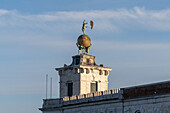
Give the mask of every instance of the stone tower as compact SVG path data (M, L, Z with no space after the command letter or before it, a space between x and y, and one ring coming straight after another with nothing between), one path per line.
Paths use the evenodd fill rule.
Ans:
M83 34L79 36L77 40L77 44L76 44L79 50L78 55L72 57L73 59L72 64L70 65L66 65L65 63L64 67L58 68L55 69L59 72L60 80L60 97L62 98L66 96L79 95L83 94L92 93L94 92L108 90L108 79L109 71L113 70L110 68L104 67L103 64L97 65L96 66L95 60L95 56L93 56L89 55L89 50L91 46L92 46L90 37L87 35L85 33L86 24L89 24L84 21L83 22L83 26L82 28ZM94 22L90 21L91 28L93 27L93 23ZM84 53L83 51L84 49Z
M113 70L110 68L105 67L101 64L102 65L96 65L95 60L95 56L93 56L85 54L81 54L72 57L73 59L72 64L67 66L68 65L64 65L64 67L58 68L55 69L59 72L60 80L60 96L61 98L67 96L78 95L90 93L98 91L101 91L108 90L108 79L109 71Z

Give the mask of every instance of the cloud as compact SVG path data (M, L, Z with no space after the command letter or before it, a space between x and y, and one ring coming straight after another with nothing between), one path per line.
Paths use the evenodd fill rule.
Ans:
M170 25L169 27L170 21L170 9L156 11L150 10L145 10L145 8L135 7L134 8L129 10L127 9L110 10L98 11L93 11L71 12L73 11L67 12L59 12L48 14L41 15L37 15L37 18L44 21L74 21L72 22L79 21L84 19L88 19L88 20L92 19L96 21L96 25L98 26L94 26L99 30L103 30L106 29L111 30L111 31L120 29L123 30L122 28L126 27L131 28L133 24L136 26L140 28L142 28L148 30L158 30L169 31L170 29Z
M8 14L10 12L8 10L4 10L0 9L0 15Z
M0 9L0 16L9 15L14 15L18 13L16 10L10 10Z
M50 27L55 28L55 27L51 25L55 25L58 26L58 30L61 26L65 26L68 25L66 29L70 30L71 29L80 29L81 23L83 19L91 20L91 19L95 21L95 27L98 31L109 30L112 32L115 31L124 30L124 28L133 29L134 25L136 30L137 29L141 29L140 28L148 30L157 30L170 31L170 9L162 10L146 10L145 8L135 7L132 9L125 9L109 10L105 10L77 11L63 11L51 12L42 14L28 15L20 14L19 12L6 10L1 9L0 12L1 19L0 20L1 26L4 25L8 26L10 25L32 27L30 26L37 28L49 28L49 24L51 23Z
M1 43L15 44L25 46L35 46L55 48L63 48L65 44L67 47L71 47L74 42L70 42L71 38L75 37L74 33L76 32L77 34L81 33L81 24L84 19L90 20L94 20L95 24L94 29L94 33L98 33L96 35L100 33L105 34L102 36L107 36L108 32L112 33L117 32L121 34L121 32L131 29L139 30L142 29L148 30L165 31L170 31L170 9L160 10L155 11L153 10L146 10L145 8L135 7L132 9L126 9L108 10L74 11L63 11L51 12L40 14L22 14L15 10L8 10L0 9L0 29L3 29L3 31L0 35ZM104 39L101 40L97 40L94 42L97 49L102 50L149 50L162 49L166 49L170 48L169 44L153 43L127 43L119 42L103 41ZM99 45L105 45L103 46L97 46Z

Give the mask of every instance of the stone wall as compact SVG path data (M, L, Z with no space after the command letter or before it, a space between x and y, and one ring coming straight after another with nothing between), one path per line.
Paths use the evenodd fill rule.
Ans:
M165 95L150 97L144 97L136 99L133 99L123 100L119 98L111 99L105 99L98 101L92 100L94 101L84 102L75 104L66 104L63 106L58 108L56 107L49 109L44 110L43 113L169 113L170 111L170 93L169 95Z
M73 95L77 95L86 94L91 92L91 83L97 83L97 91L103 91L108 90L108 81L109 71L113 70L110 68L105 67L102 65L96 65L95 61L95 57L90 55L82 54L80 55L73 56L73 61L71 65L66 65L65 63L64 67L58 68L56 68L60 76L60 96L61 98L67 96L68 94L68 89L67 84L69 83L73 83Z
M99 68L87 66L80 66L83 70L84 68L84 72L80 74L80 82L81 80L80 89L81 89L80 94L85 94L90 93L91 90L89 89L91 88L90 85L90 84L94 82L94 83L97 82L98 84L98 91L103 91L108 90L108 78L109 72L105 75L103 71L105 70L109 71L109 69L101 67ZM88 74L87 71L87 70L89 70ZM101 71L102 73L99 72Z
M157 95L166 94L170 93L170 83L168 80L167 82L153 83L155 84L143 85L137 86L126 88L124 90L124 98L135 98L143 96Z
M69 83L73 83L73 94L75 95L79 95L80 93L80 74L79 74L75 72L74 73L74 69L75 68L71 69L62 70L62 75L60 75L60 96L61 98L67 96L67 84Z
M76 103L70 104L66 103L61 107L58 108L56 107L49 109L44 110L43 113L169 113L170 111L170 95L160 95L162 96L149 97L145 97L137 99L130 99L126 100L118 99L108 99L97 101L95 100L87 102L88 101L84 102L81 100L82 103L80 103L74 104Z
M166 95L164 95L156 96L146 97L134 99L128 99L124 101L124 113L137 113L135 112L139 113L137 112L144 113L170 113L170 94Z
M164 82L153 84L138 86L128 88L124 88L112 90L109 90L98 92L70 97L66 97L57 99L50 99L44 100L43 105L43 107L39 109L44 113L170 113L170 89L169 85L170 81L166 81L168 82ZM157 92L153 94L153 90ZM143 91L140 95L139 91L140 92Z

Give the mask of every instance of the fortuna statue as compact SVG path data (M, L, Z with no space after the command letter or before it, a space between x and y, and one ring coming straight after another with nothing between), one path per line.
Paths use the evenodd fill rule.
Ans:
M77 42L76 44L79 49L78 54L79 52L79 55L82 53L83 49L85 50L86 54L89 54L89 50L91 46L92 46L90 37L89 36L85 34L85 29L86 31L87 25L89 23L85 22L85 19L83 22L82 30L83 34L78 37ZM93 21L90 21L91 30L93 27L93 23L94 25Z
M85 19L83 22L82 31L84 35L85 33L85 29L87 28L86 24L89 24L85 22ZM93 21L90 21L91 30L93 27Z

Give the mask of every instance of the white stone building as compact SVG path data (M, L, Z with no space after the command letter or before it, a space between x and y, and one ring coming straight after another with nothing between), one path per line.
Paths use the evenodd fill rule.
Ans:
M82 54L74 56L73 55L73 60L72 64L68 66L66 65L63 66L65 67L57 68L56 69L58 72L59 70L60 80L60 97L62 98L68 96L76 95L80 95L94 92L99 91L103 91L108 90L108 78L109 72L111 69L112 68L107 68L102 65L102 64L98 66L95 62L95 57L90 55Z
M38 108L44 113L170 113L170 81L163 82L151 84L132 87L124 88L119 88L111 90L108 90L108 80L109 72L113 69L106 67L104 67L103 64L97 65L95 62L95 56L92 56L85 53L73 56L73 60L71 65L65 65L63 67L55 69L59 72L60 80L60 98L48 99L44 99L42 108ZM84 38L89 38L88 36Z
M121 88L110 90L108 90L108 78L109 72L112 68L107 68L102 65L96 65L94 56L83 54L79 55L73 56L73 60L72 64L68 66L66 65L60 68L56 68L57 71L59 71L60 79L60 98L50 99L43 99L43 106L39 109L44 113L170 113L170 81L163 82L151 84L132 87L125 88Z

